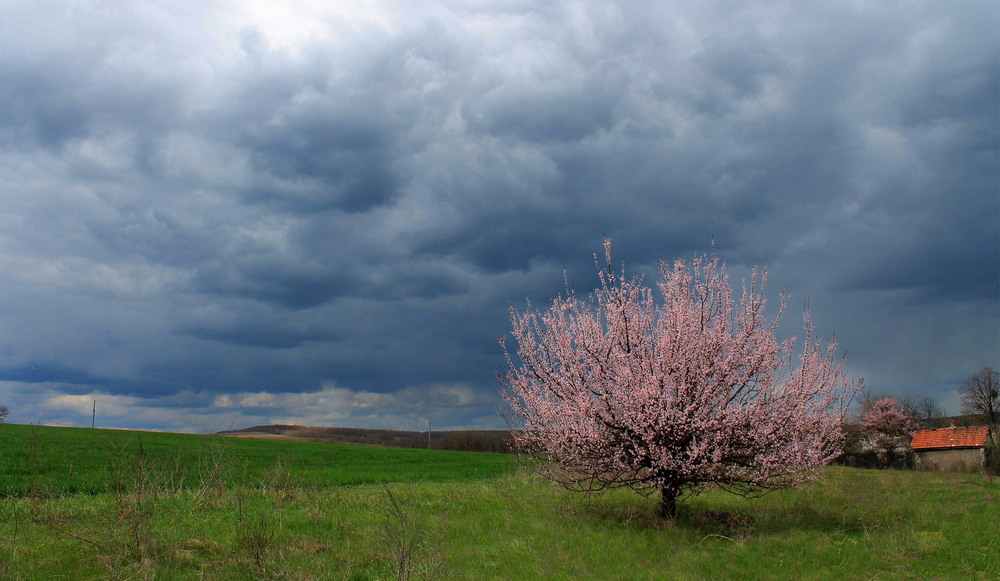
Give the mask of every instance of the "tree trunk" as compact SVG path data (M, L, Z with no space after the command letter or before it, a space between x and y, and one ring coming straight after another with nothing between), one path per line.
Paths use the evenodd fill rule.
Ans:
M663 486L661 489L661 497L660 516L665 519L669 520L675 518L676 514L676 500L678 493L677 489L673 487Z

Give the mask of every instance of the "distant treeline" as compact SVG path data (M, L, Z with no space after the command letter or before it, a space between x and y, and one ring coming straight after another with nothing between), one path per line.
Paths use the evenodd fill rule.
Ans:
M484 430L432 431L428 439L428 432L337 427L315 427L277 424L256 426L241 429L218 432L219 435L241 436L264 435L272 435L313 441L398 447L481 452L510 453L509 434L507 430Z
M482 430L432 431L429 440L427 432L339 427L315 427L294 425L272 424L220 432L217 434L237 436L270 435L313 441L410 448L503 453L512 453L508 430ZM860 434L859 427L854 421L844 425L847 437L844 453L836 463L859 466L867 466L875 461L856 448ZM966 415L917 420L918 427L923 428L975 425L979 422L978 416Z
M984 425L984 420L980 414L948 416L919 419L914 419L919 429L925 429L944 428L952 426L957 427L961 427L979 425Z
M863 432L859 421L846 421L843 425L845 437L843 452L832 462L839 465L862 468L881 468L887 465L899 468L913 468L913 454L890 454L888 459L880 459L877 453L863 449L862 442ZM914 422L918 430L983 425L982 416L975 414L916 419Z

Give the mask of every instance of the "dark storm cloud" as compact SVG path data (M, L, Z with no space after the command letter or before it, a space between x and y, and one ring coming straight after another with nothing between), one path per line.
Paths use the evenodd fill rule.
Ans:
M579 292L591 288L602 235L614 237L616 261L653 274L656 259L688 258L714 247L738 274L754 263L770 264L773 289L789 288L796 304L810 302L821 334L835 331L853 369L878 390L922 391L946 398L965 374L997 362L1000 283L999 58L994 6L973 1L958 7L919 2L792 7L780 2L678 4L640 1L624 9L601 3L440 2L397 7L260 4L113 2L98 6L53 1L11 3L0 10L0 245L0 405L70 423L83 421L92 395L122 413L121 425L200 430L243 419L416 427L436 412L435 424L497 426L494 368L503 363L495 340L508 329L507 308L529 297L539 306L562 289L562 269Z
M298 256L287 256L280 259L250 260L211 266L198 273L193 282L199 290L204 292L250 298L292 309L305 309L318 306L337 298L362 296L374 300L397 300L405 298L430 298L458 293L466 289L461 279L437 266L414 264L359 265L340 260L333 260L322 263L309 263L308 253L304 252Z
M5 381L22 382L30 384L47 383L61 383L76 386L103 386L108 382L104 379L94 376L84 371L65 367L54 364L32 364L26 367L5 369L1 379Z
M202 326L179 330L195 337L240 346L259 347L269 349L290 349L299 347L306 342L331 342L340 339L339 335L328 329L289 328L280 321L241 321L229 327L204 324Z
M206 292L232 295L274 303L288 308L297 309L314 307L337 297L356 293L355 281L351 277L329 272L318 267L302 266L290 261L255 262L249 264L237 265L226 265L201 272L195 280L196 287Z
M293 182L292 187L271 189L266 186L252 189L246 193L250 200L277 204L279 208L305 214L333 208L353 213L367 211L390 202L396 194L397 187L390 164L392 127L379 127L378 111L341 112L318 106L299 105L277 119L269 119L239 137L237 144L249 152L251 164L286 183ZM321 95L323 103L339 101L339 95Z

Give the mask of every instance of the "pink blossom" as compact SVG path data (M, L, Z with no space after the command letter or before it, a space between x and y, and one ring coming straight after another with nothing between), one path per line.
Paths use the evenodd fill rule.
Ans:
M881 398L874 403L871 408L864 413L861 419L863 431L870 433L875 432L890 436L912 436L915 431L915 426L912 419L898 402L891 398Z
M753 268L738 300L734 300L725 266L716 255L686 262L661 263L658 284L660 299L639 279L615 273L611 265L610 240L605 241L607 268L599 270L600 287L585 300L568 290L545 310L510 311L516 352L504 347L509 369L500 379L514 439L520 450L541 460L538 468L561 485L584 491L626 486L641 492L660 491L662 515L673 517L677 496L697 493L710 483L747 495L791 486L816 477L816 470L838 455L842 441L841 423L847 403L861 384L846 379L833 342L824 347L814 338L812 324L806 314L802 347L796 352L794 339L777 342L774 332L787 303L783 296L776 317L767 319L764 294L767 272Z

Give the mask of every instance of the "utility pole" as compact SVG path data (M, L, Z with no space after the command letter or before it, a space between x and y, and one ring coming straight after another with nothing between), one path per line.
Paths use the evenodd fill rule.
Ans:
M92 420L92 430L95 426L96 420L96 401L95 399L93 403Z
M428 450L432 449L431 448L431 433L432 425L430 417L428 420Z

